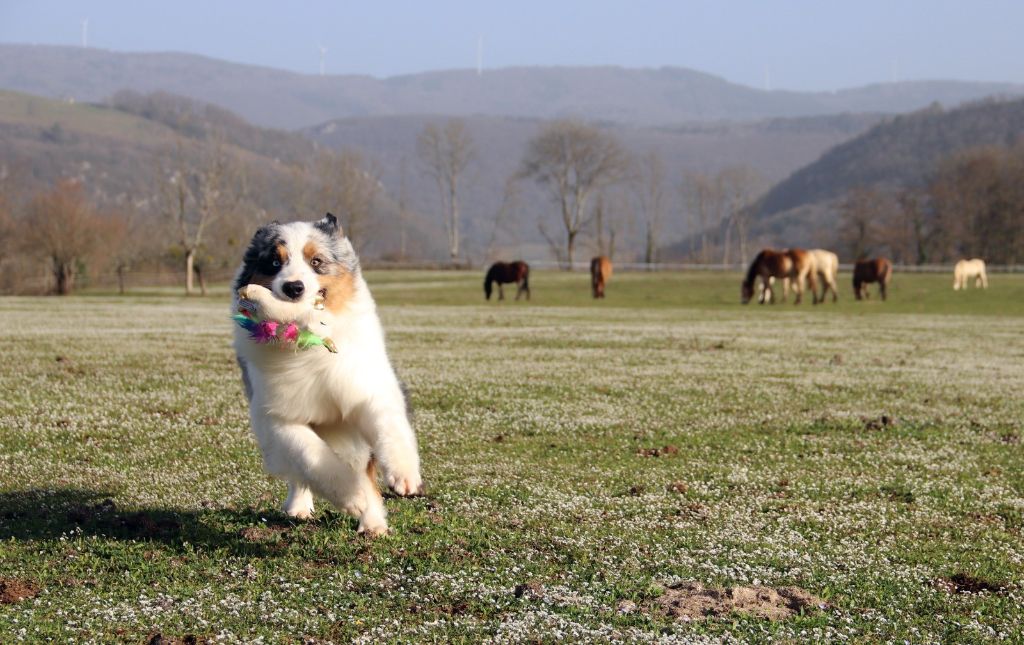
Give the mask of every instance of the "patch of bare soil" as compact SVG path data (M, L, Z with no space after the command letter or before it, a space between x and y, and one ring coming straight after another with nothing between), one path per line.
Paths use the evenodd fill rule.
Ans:
M896 424L896 419L888 415L882 415L876 418L862 417L861 420L863 422L865 430L874 431L879 431L885 429L894 427Z
M24 600L36 597L40 591L40 587L31 581L12 578L0 578L0 604L12 604Z
M675 454L679 452L679 449L673 445L667 445L661 448L638 448L636 452L637 455L643 457L656 457Z
M667 588L663 594L652 601L654 611L679 620L696 620L738 613L747 614L776 621L804 612L814 611L825 607L826 603L810 593L795 587L781 587L775 588L760 586L745 587L707 588L697 582L683 582Z
M146 641L147 645L197 645L208 642L205 638L199 637L195 635L189 634L179 638L176 637L166 636L159 632L150 635Z
M240 532L240 536L245 540L251 542L264 542L272 539L277 535L286 531L286 527L274 525L266 526L253 526L244 528Z
M934 587L951 594L958 593L969 593L990 592L997 593L1003 591L1004 587L989 581L960 572L948 578L940 578L934 581Z

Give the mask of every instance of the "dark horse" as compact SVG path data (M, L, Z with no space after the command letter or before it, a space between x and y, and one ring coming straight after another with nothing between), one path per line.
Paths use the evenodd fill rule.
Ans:
M866 285L875 282L879 282L879 290L881 299L886 301L887 289L893 271L891 262L885 258L858 260L854 266L853 275L853 285L856 299L869 298L869 293Z
M484 282L484 290L487 301L492 295L492 283L498 283L498 300L504 300L502 285L508 283L517 283L518 287L516 301L525 292L527 300L530 300L529 275L529 265L521 260L508 263L502 262L495 262L487 272Z

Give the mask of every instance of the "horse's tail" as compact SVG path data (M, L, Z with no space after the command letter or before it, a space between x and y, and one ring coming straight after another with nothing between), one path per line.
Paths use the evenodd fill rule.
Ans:
M484 287L485 299L488 300L490 299L492 292L492 282L493 266L487 273L484 280Z
M530 273L529 265L523 263L522 289L529 293L529 271Z

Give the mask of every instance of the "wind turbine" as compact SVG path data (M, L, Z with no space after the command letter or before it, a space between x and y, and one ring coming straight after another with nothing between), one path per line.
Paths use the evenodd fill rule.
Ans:
M325 73L325 58L328 48L322 45L323 44L318 44L317 47L319 51L319 75L324 77Z
M89 18L87 17L82 20L82 36L81 34L83 48L88 48L88 28Z

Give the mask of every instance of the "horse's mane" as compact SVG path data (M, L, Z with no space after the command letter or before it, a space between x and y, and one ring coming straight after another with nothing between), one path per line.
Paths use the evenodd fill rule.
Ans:
M764 250L760 251L751 264L748 270L744 283L746 285L752 285L756 278L757 274L757 269L763 259L765 252Z

